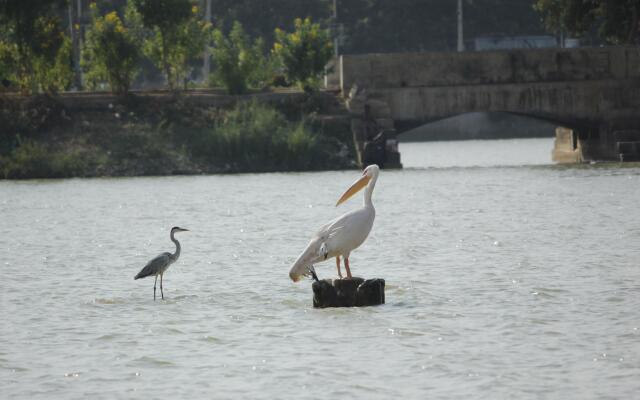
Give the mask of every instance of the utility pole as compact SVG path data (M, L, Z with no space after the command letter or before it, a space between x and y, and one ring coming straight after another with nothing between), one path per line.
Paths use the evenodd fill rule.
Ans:
M458 0L457 5L457 51L462 53L465 49L464 47L463 24L463 0Z
M76 30L77 52L77 77L76 77L79 91L80 89L81 91L83 87L82 70L80 66L81 57L81 53L83 48L83 29L82 6L82 0L77 0L77 25L78 29Z
M69 29L72 42L72 55L73 59L74 81L74 85L77 91L82 89L82 85L80 73L80 55L79 46L78 33L75 27L76 20L74 17L73 3L71 0L68 4L68 9Z
M203 83L207 83L210 72L210 61L209 44L205 42L204 53L204 61L202 73L203 75ZM211 21L211 0L206 0L205 13L205 22L210 23Z
M336 60L339 55L339 40L338 36L339 34L338 19L338 15L337 0L333 0L333 17L334 49L334 54L336 58Z

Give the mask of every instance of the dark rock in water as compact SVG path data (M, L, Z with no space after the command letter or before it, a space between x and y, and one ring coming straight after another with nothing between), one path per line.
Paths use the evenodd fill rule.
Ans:
M335 280L327 279L314 282L312 286L313 292L313 305L315 308L338 307L356 307L377 305L385 303L385 292L384 294L385 281L378 278L365 280L362 278L354 277L350 279L337 279Z
M373 279L369 279L365 281L358 287L355 306L364 306L384 304L385 302L385 280L380 278L375 278Z
M332 284L332 280L328 279L316 281L312 284L313 294L313 304L314 308L337 307L338 301L337 292Z

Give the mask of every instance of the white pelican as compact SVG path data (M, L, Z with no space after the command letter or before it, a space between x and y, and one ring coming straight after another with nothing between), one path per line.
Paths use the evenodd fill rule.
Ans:
M375 164L369 166L363 171L362 175L341 197L335 205L338 206L366 186L364 194L364 207L349 212L325 224L310 241L306 248L299 256L291 268L289 276L295 282L312 273L314 264L325 260L336 256L336 264L339 277L343 278L340 267L340 255L344 258L345 267L348 279L352 277L349 265L349 256L352 251L360 246L366 239L372 227L375 217L375 211L372 201L372 195L379 173L379 167Z

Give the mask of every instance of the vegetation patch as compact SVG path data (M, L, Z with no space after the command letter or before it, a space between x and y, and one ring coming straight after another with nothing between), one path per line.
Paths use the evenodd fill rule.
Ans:
M0 164L5 178L13 179L38 178L55 178L85 176L95 162L92 156L85 150L77 149L70 151L52 151L46 144L28 140L15 149L9 156L0 158Z
M179 97L171 101L155 101L132 96L98 110L69 110L54 98L4 98L2 108L8 112L0 116L10 129L3 130L0 139L0 178L9 179L153 175L317 170L354 168L354 160L349 127L338 125L328 127L318 122L318 112L326 112L330 103L308 95L303 102L286 101L271 103L249 98L240 99L228 107L197 106L189 102L187 97Z
M334 155L341 152L341 148L344 144L316 133L305 119L298 121L288 121L283 114L273 107L254 101L240 103L234 108L225 113L211 128L187 130L184 136L185 131L180 129L174 132L175 140L180 140L194 158L199 161L214 160L226 170L244 172L307 170L349 167L349 161Z

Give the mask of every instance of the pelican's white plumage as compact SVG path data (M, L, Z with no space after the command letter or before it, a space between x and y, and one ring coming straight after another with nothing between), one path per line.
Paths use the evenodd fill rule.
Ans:
M349 266L349 254L364 242L370 233L375 217L375 211L371 198L379 173L379 166L370 164L363 172L362 176L345 192L336 205L340 204L366 186L363 207L346 213L322 226L310 241L305 249L299 256L292 266L289 275L294 282L309 274L312 266L316 263L335 257L339 276L342 277L340 270L340 256L344 257L347 274L351 278Z

